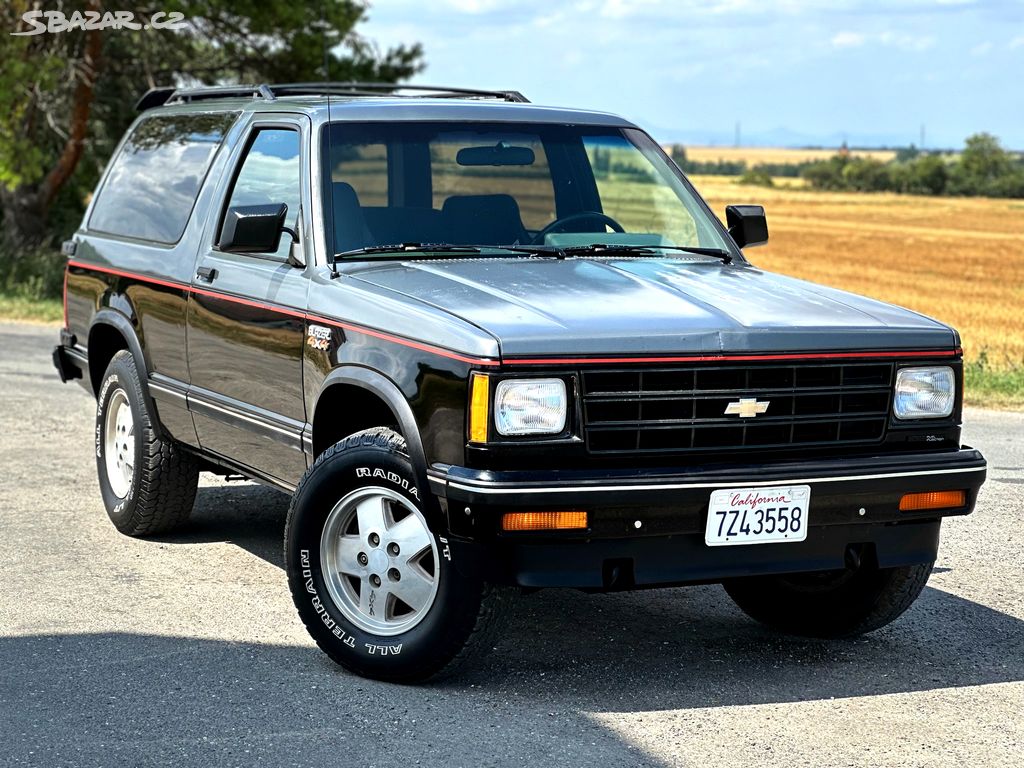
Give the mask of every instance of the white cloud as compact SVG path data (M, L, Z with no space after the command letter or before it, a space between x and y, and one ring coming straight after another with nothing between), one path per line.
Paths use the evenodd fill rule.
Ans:
M1016 37L1010 41L1009 46L1010 49L1013 49L1024 46L1024 35Z
M879 35L878 39L882 44L894 47L902 50L914 52L919 52L927 50L934 46L935 40L933 37L925 35L916 35L901 33L895 33L887 31Z
M853 48L862 46L866 40L865 36L859 33L847 31L841 31L832 37L830 41L831 45L836 48Z
M600 12L601 16L608 18L622 19L636 14L643 11L646 6L648 8L659 5L660 0L605 0Z
M446 0L446 4L458 11L471 14L482 14L499 8L503 3L499 0Z
M990 41L985 41L974 46L970 51L972 56L983 56L988 54L993 49L993 45Z

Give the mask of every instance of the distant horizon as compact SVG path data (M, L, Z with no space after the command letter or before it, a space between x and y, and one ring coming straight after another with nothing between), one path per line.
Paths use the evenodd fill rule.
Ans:
M752 143L733 144L729 143L710 143L694 141L663 141L652 133L653 137L663 146L679 145L685 147L690 147L706 149L774 149L799 151L804 150L833 150L837 152L843 148L843 144L774 144ZM865 151L889 151L896 152L912 148L925 153L955 154L963 151L964 147L929 147L921 148L912 142L904 145L880 145L846 144L846 149L852 152ZM1024 154L1024 150L1020 150L1003 145L1004 150L1012 154Z
M382 47L421 42L427 68L409 82L520 90L535 103L610 111L644 126L659 142L732 147L739 122L742 146L805 147L858 146L864 148L902 148L912 144L926 150L961 150L968 135L988 131L1012 152L1024 150L1024 92L1017 73L1024 68L1024 3L1005 0L892 0L883 4L864 0L618 0L436 0L427 11L419 0L383 0L371 5L359 33Z

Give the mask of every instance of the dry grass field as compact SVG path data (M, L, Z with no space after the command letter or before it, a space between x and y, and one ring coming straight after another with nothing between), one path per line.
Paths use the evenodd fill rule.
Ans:
M772 189L739 185L733 177L698 176L691 179L719 215L724 217L724 205L737 202L764 204L769 219L770 245L749 251L749 257L758 266L898 304L947 322L960 330L967 361L976 363L983 357L995 371L1014 372L1018 388L1024 364L1024 200L1012 200L921 197L883 193L841 193L791 189ZM1004 403L1024 403L1024 392L1019 392Z
M780 164L795 164L811 161L826 160L838 153L838 148L810 149L762 147L724 147L686 146L687 159L697 162L714 162L718 161L733 162L745 161L749 168L763 163ZM869 157L886 163L895 158L896 152L891 150L851 150L850 155L860 157Z

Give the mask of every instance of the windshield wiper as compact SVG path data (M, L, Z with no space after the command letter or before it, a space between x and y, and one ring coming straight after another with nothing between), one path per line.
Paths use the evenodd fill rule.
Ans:
M357 256L380 254L393 254L398 255L412 253L427 253L431 252L477 254L482 250L475 246L459 246L441 243L408 242L410 243L377 245L358 248L334 254L334 260Z
M489 250L532 255L551 255L565 258L563 249L543 246L495 245L457 245L441 243L408 242L410 243L368 246L338 253L333 256L333 262L346 258L373 255L386 255L399 260L409 254L421 254L425 253L479 255Z
M646 246L642 245L608 244L594 243L594 244L566 247L562 249L567 256L606 254L650 255L654 256L661 255L661 251L670 250L714 257L721 259L724 264L732 263L733 257L727 250L689 246L665 245Z

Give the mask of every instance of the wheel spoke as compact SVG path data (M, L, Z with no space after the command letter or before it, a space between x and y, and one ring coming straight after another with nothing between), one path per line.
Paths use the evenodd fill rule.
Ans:
M427 603L432 593L433 587L433 581L421 570L417 567L403 568L401 572L401 580L390 584L391 592L410 607L417 611L421 610Z
M360 583L360 596L359 609L365 615L376 620L381 621L385 621L385 610L387 594L384 589L374 587L367 581L365 580Z
M339 537L337 552L337 570L342 573L361 577L365 572L365 567L358 562L358 554L363 551L365 544L359 536L351 536L347 535Z
M365 537L372 532L383 534L387 528L385 516L384 499L378 496L372 496L357 504L356 512L360 536Z
M409 562L415 559L431 547L432 541L431 535L417 516L410 514L388 530L388 538L400 546L403 562Z

